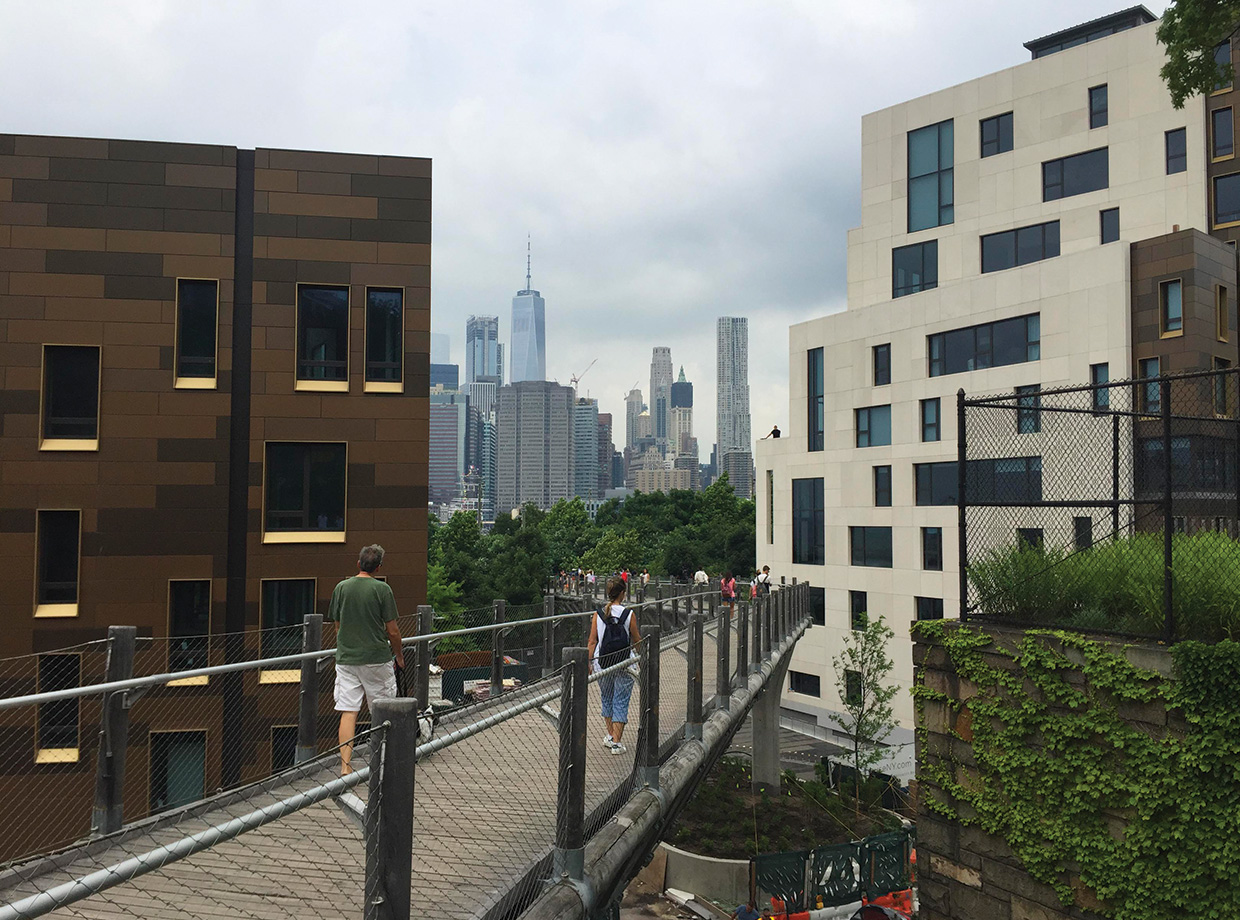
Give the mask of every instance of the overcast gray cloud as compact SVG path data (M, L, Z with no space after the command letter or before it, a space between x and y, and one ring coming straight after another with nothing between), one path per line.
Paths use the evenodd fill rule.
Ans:
M534 240L534 284L547 299L548 375L563 381L599 358L580 386L622 421L623 395L635 380L647 390L651 347L665 344L696 386L695 429L705 458L714 439L714 323L721 314L750 316L750 376L754 434L787 422L787 326L845 305L845 231L859 221L860 118L873 110L1027 60L1022 42L1124 7L1118 0L1045 0L1041 3L784 0L753 2L308 3L165 0L7 3L0 10L0 131L91 135L430 156L434 161L433 330L451 334L454 359L463 359L464 318L471 313L499 314L506 341L511 297L523 283L526 233Z

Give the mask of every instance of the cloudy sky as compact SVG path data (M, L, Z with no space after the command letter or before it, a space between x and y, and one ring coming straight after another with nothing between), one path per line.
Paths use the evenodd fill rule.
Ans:
M526 234L534 240L533 284L547 300L548 375L563 382L599 358L580 386L622 421L624 393L636 382L646 392L652 345L668 345L695 385L695 428L705 461L714 438L714 327L721 314L750 317L750 384L754 435L787 423L787 326L845 307L845 232L858 222L861 115L1028 59L1022 42L1128 6L1120 0L847 0L472 2L461 0L344 3L205 0L5 1L0 11L0 130L429 156L434 159L433 330L452 336L453 359L463 362L465 316L497 313L506 342L512 295L524 285Z

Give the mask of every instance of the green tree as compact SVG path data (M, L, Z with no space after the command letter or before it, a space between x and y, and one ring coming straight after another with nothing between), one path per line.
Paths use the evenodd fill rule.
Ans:
M462 600L466 607L475 607L490 603L491 598L485 596L484 536L474 515L459 511L445 524L434 526L431 531L427 563L441 567L443 574L443 583L454 583L459 586Z
M891 703L899 687L883 683L894 665L885 652L887 644L894 635L881 616L867 624L865 629L851 631L846 637L840 654L832 659L837 689L844 708L844 714L835 720L851 742L851 760L855 775L854 798L859 813L862 778L883 756L882 743L896 726Z
M1164 12L1157 31L1157 38L1166 48L1167 60L1161 70L1161 75L1167 85L1175 108L1182 108L1189 97L1208 94L1218 86L1229 84L1234 76L1230 61L1221 67L1215 62L1214 51L1219 44L1234 35L1240 22L1240 0L1176 0Z
M571 501L559 500L542 520L540 527L548 547L548 560L551 571L574 569L578 566L584 553L597 541L596 527L590 519L581 498L575 498Z
M582 564L602 577L621 569L640 570L642 565L643 553L642 541L635 530L621 531L611 530L603 534L596 544L585 553Z

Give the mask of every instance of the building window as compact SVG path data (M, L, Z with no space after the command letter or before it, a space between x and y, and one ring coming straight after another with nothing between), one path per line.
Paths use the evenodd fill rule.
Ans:
M40 450L96 450L98 446L100 367L100 347L94 346L44 345L43 352L42 433Z
M850 555L851 565L892 568L892 527L862 527L849 527L850 537Z
M79 595L79 572L81 512L76 510L39 510L36 523L38 552L36 582L37 583L35 617L69 617L77 615Z
M873 346L872 353L872 358L874 386L882 386L891 384L891 366L890 343Z
M1108 93L1107 84L1098 86L1088 89L1089 113L1089 125L1090 129L1106 126L1108 122Z
M981 236L981 264L983 273L999 271L1055 257L1060 254L1059 221L1045 223L987 235Z
M366 288L365 390L372 392L401 392L403 387L403 288ZM347 317L347 297L345 312Z
M767 524L767 544L773 544L774 540L774 523L773 519L774 511L773 478L773 470L766 471L767 497L767 515L768 519Z
M152 813L174 808L201 800L205 793L206 731L160 731L150 733L150 759L149 804Z
M856 444L857 448L891 445L891 405L884 405L857 409L855 411L856 433Z
M297 385L299 389L348 391L348 375L349 290L347 286L302 285L297 287Z
M265 542L343 542L345 529L346 481L346 444L329 443L272 442L266 445ZM292 538L292 534L313 535L313 540Z
M1017 543L1022 549L1043 550L1043 528L1017 528Z
M175 377L174 385L178 388L195 388L210 389L216 386L218 307L219 282L215 280L195 279L177 279L177 291Z
M915 484L915 504L919 506L954 506L958 504L958 465L954 460L945 462L918 464L914 464Z
M980 125L981 157L984 158L1013 150L1013 113L1009 112L981 120Z
M940 411L940 398L920 400L921 440L925 442L938 442L941 438Z
M937 240L930 240L925 242L892 249L892 297L895 298L937 288Z
M809 589L810 612L813 625L825 626L825 613L826 609L825 600L825 589L811 586Z
M260 611L262 630L260 634L260 658L272 658L297 654L302 651L302 636L305 616L315 612L315 579L266 579L261 582ZM300 678L300 667L287 666L263 670L260 674L260 683L296 683Z
M1051 201L1108 188L1109 183L1108 148L1102 148L1042 163L1044 201Z
M1040 456L973 460L967 463L966 492L969 503L1022 505L1041 501L1043 497L1042 482L1042 460Z
M1159 295L1161 330L1163 336L1183 334L1182 282L1179 278L1160 283Z
M1073 516L1074 538L1075 551L1081 551L1089 549L1093 545L1092 528L1092 518L1088 516Z
M1234 128L1233 111L1231 106L1214 110L1211 114L1211 156L1214 161L1224 160L1234 156Z
M824 480L820 478L792 480L793 511L792 562L799 564L825 565L825 519Z
M271 731L271 758L270 773L274 774L287 769L295 765L298 739L298 726L293 724L288 726L272 726Z
M850 618L850 628L855 631L865 630L868 625L868 596L866 591L849 590Z
M1230 39L1226 39L1214 48L1214 62L1217 68L1218 76L1213 92L1229 91L1232 87L1232 72Z
M1229 339L1230 316L1228 291L1227 287L1222 285L1216 285L1215 292L1216 336L1217 340L1226 343Z
M170 672L203 668L208 665L210 610L210 579L197 580L174 580L169 582L169 639L168 668Z
M851 705L860 705L863 696L862 677L859 671L845 670L845 703Z
M876 507L890 507L892 503L892 484L891 479L892 469L890 465L873 466L874 503Z
M39 703L37 709L36 763L76 763L79 758L79 725L80 713L79 698ZM77 654L44 654L37 657L37 693L46 693L80 687L81 669L81 656Z
M818 348L807 351L808 415L809 451L822 451L824 447L824 434L825 430L824 411L824 348Z
M1214 391L1214 411L1217 416L1224 417L1229 417L1228 381L1231 377L1223 372L1231 368L1231 361L1215 356L1212 360L1212 369L1219 374L1213 379Z
M1141 400L1141 412L1152 414L1159 413L1161 409L1160 383L1152 378L1160 377L1160 358L1154 357L1140 360L1138 366L1139 378L1150 381L1140 386Z
M907 133L908 169L908 233L953 222L953 168L954 162L953 139L953 122L949 120Z
M821 696L820 676L796 671L789 669L789 688L790 692L817 697Z
M921 532L923 569L929 571L943 571L942 527L922 527Z
M1111 208L1100 211L1100 244L1105 244L1119 240L1120 235L1119 208Z
M1092 392L1092 407L1095 412L1101 413L1109 410L1109 396L1110 388L1104 385L1109 382L1109 367L1108 362L1090 365L1090 381L1094 388Z
M1016 421L1018 434L1032 434L1041 432L1040 405L1040 385L1019 386L1015 388L1017 407Z
M1030 315L934 334L927 337L929 361L929 376L934 377L981 369L1040 360L1040 314Z
M1168 175L1185 172L1187 168L1186 141L1186 128L1179 128L1165 132L1165 145L1166 171Z
M1240 173L1233 173L1228 175L1215 177L1213 181L1214 203L1214 223L1216 227L1228 226L1233 224L1240 223Z
M916 620L942 620L944 613L944 604L943 599L916 596L915 601Z

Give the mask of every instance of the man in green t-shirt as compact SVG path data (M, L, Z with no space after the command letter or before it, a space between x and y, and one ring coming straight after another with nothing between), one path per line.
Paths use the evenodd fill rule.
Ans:
M342 775L351 773L352 740L356 732L357 717L364 695L369 707L377 700L394 699L397 694L394 665L403 669L404 659L397 619L397 608L391 587L373 576L382 565L385 550L376 544L364 547L359 554L357 575L340 582L334 589L326 619L338 622L336 657L335 708L340 714L339 734Z

